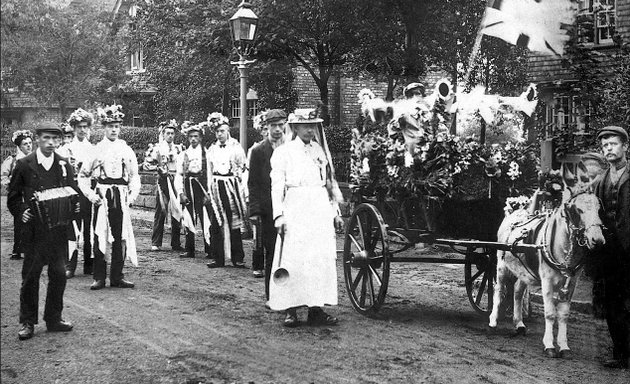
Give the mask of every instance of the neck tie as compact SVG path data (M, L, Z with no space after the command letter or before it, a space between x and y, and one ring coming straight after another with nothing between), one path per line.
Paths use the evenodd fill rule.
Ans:
M220 148L225 148L226 146L226 144L220 144L220 146L219 144Z

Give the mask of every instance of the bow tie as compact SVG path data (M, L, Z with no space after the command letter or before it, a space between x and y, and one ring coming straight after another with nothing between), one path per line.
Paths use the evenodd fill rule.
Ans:
M220 144L219 147L222 148L226 147L226 144Z

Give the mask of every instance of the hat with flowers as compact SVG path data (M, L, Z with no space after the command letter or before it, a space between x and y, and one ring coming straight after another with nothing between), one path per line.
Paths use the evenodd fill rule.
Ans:
M94 120L93 115L90 113L81 108L78 108L70 115L67 121L67 123L74 127L75 126L82 122L87 122L89 126L91 126Z
M209 114L207 118L207 123L210 130L214 132L217 129L221 126L226 125L229 127L229 119L225 116L219 112L214 112L210 114Z
M193 122L189 121L184 121L181 125L181 130L183 134L187 135L192 132L198 132L203 136L205 133L205 128L206 124L205 123L195 124Z
M74 136L74 130L72 126L68 123L64 123L66 122L60 124L60 129L61 127L62 134L73 134Z
M307 108L303 109L297 109L292 113L288 117L288 124L297 124L320 123L324 121L319 115L320 110L316 108Z
M113 123L118 122L122 122L125 115L122 111L122 105L113 104L104 108L98 108L97 111L99 121L103 124Z
M11 141L17 146L21 145L22 141L27 138L29 138L32 140L33 136L32 132L29 130L24 129L26 130L18 130L14 132L12 136Z

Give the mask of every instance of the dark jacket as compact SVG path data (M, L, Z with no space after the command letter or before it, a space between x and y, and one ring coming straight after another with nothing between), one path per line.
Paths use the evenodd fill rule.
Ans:
M252 149L249 167L248 189L249 191L249 211L250 216L260 215L261 216L273 216L271 197L271 180L270 176L271 168L270 159L274 150L269 140L264 140L263 142Z
M619 189L617 195L617 205L615 219L615 228L610 228L616 235L621 245L626 252L630 252L630 163L629 161L619 181ZM595 193L603 202L605 190L605 181L609 178L610 170L607 170L595 184Z
M15 168L8 187L7 205L9 210L14 217L20 218L26 209L31 207L30 201L36 191L40 191L45 189L41 182L36 153L36 150L27 156L17 161ZM56 153L53 153L54 158L51 170L56 171L55 179L58 186L70 186L78 192L78 188L74 176L73 168L69 161ZM24 225L25 230L23 239L24 243L35 240L36 233L42 233L42 228L38 220L33 219ZM59 161L64 161L65 176L64 178L62 166Z

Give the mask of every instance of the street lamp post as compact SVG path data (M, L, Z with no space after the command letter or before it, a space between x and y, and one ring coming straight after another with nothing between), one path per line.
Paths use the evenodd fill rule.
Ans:
M251 4L246 1L242 1L236 13L229 20L232 38L235 49L240 59L235 62L231 62L232 65L236 65L239 71L240 79L240 130L239 128L240 141L244 151L247 152L247 96L248 87L247 83L248 79L249 65L255 62L255 60L249 60L248 57L252 50L256 35L257 30L258 18L251 9Z

